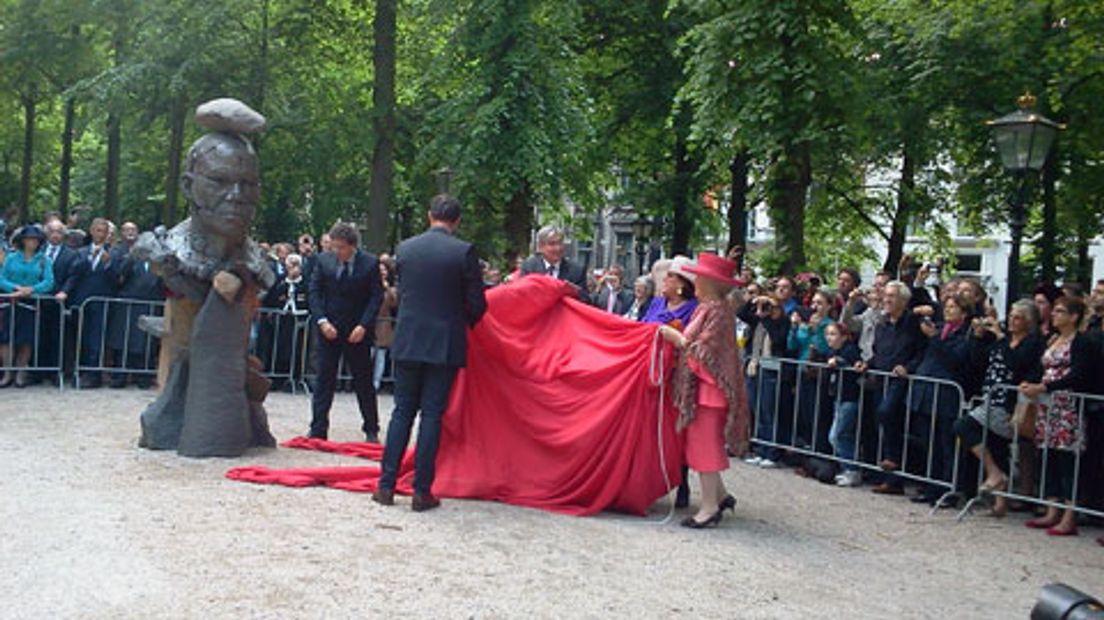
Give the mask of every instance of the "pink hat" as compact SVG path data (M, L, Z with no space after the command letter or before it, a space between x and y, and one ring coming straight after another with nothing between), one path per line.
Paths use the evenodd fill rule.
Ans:
M737 287L745 285L743 281L733 278L733 274L737 269L737 262L711 253L701 252L698 256L697 263L685 266L685 271L722 283L729 286Z

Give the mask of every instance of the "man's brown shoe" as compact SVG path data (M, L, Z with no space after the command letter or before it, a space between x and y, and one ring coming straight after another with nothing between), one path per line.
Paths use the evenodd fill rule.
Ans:
M413 496L412 503L412 510L415 512L424 512L439 507L441 503L440 500L431 494L419 495L417 494Z
M881 483L871 489L873 493L887 495L904 495L904 489L900 486L888 483Z
M392 506L394 503L394 491L387 489L378 489L372 494L371 499L377 503L386 506Z

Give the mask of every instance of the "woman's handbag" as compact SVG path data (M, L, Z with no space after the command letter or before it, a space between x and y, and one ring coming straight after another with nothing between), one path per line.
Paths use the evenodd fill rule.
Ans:
M1012 421L1012 426L1018 436L1027 439L1033 439L1035 435L1038 406L1035 400L1025 398L1021 396L1017 401L1013 412Z

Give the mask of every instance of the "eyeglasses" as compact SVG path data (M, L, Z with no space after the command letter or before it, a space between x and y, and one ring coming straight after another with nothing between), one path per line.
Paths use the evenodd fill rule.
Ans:
M1051 312L1053 316L1053 314L1069 314L1069 310L1064 307L1060 306L1056 306L1058 307L1053 308Z

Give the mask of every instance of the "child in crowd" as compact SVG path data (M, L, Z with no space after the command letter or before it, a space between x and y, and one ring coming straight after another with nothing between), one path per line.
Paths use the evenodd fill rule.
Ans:
M847 330L839 322L832 322L825 327L824 335L829 347L827 364L832 370L828 377L828 393L834 405L834 417L829 433L829 440L835 455L839 458L849 461L856 460L856 454L858 403L860 391L858 381L860 373L853 370L854 365L861 359L860 349L852 341ZM852 464L844 463L842 472L834 478L838 486L852 487L860 485L862 480L861 471Z

